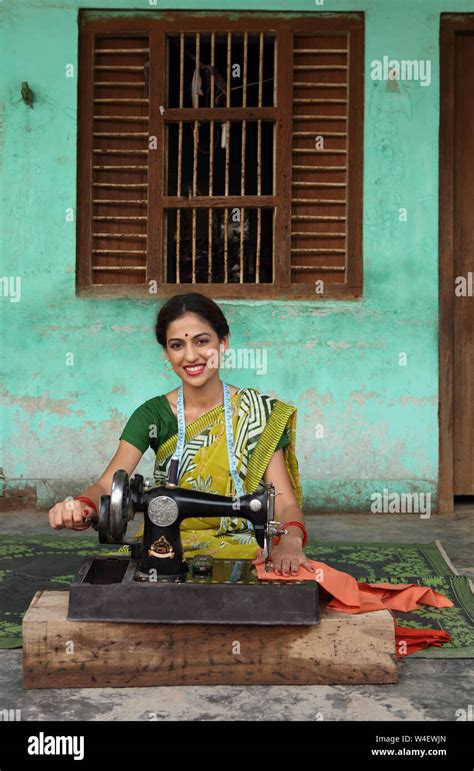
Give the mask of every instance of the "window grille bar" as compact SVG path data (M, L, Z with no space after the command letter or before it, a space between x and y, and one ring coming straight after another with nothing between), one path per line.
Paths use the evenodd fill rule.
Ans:
M213 283L213 278L213 208L209 206L208 215L208 283ZM215 134L214 127L214 120L210 120L209 151L209 174L208 193L211 198L213 194L214 152L214 138ZM214 96L215 80L214 76L215 56L215 32L211 33L211 69L210 92L210 107L214 108Z
M246 182L245 178L246 170L246 130L247 122L243 119L242 124L241 157L241 195L245 197L245 192ZM243 78L242 103L243 107L247 107L247 90L248 68L248 33L244 32L243 63ZM245 218L245 210L242 206L240 210L240 247L239 252L240 270L239 281L243 284L244 248Z
M261 149L262 135L262 125L261 120L258 120L257 127L257 195L261 197L262 159ZM258 97L258 106L262 107L263 81L263 65L264 37L263 33L259 33L259 52ZM259 283L261 254L261 208L257 209L257 231L256 254L256 283Z
M180 269L181 247L181 208L176 209L176 244L175 255L176 265L175 269L176 275L176 283L180 284ZM177 196L181 196L182 192L181 188L182 182L182 158L183 136L183 122L179 120L178 129L178 152L177 175ZM184 47L185 41L183 31L180 34L180 63L179 86L179 106L182 110L184 102Z

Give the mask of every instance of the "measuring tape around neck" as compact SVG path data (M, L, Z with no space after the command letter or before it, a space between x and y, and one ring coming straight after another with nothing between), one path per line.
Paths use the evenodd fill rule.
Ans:
M232 410L230 390L229 384L223 382L224 396L224 410L225 416L226 438L230 472L232 476L237 496L240 497L244 495L244 491L241 479L237 471L235 455L235 451L232 420ZM179 466L184 449L185 439L185 425L183 388L181 383L178 390L177 408L178 428L178 438L175 452L173 453L172 460L170 467L173 471L173 478L169 481L176 484L179 477Z

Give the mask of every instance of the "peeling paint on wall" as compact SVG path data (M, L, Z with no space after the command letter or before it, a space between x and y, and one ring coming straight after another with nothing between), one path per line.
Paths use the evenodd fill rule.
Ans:
M252 370L222 371L223 379L238 386L252 385L297 406L297 450L307 508L367 509L371 489L381 485L436 494L438 474L437 362L438 158L439 86L437 75L428 89L400 80L395 91L365 76L363 259L364 287L362 300L321 302L218 300L231 326L231 347L266 349L269 370L262 377ZM77 65L77 0L14 3L7 0L0 7L3 18L2 45L5 64L1 77L4 114L0 113L0 141L4 138L2 212L9 226L3 247L3 270L9 275L22 275L22 301L1 306L4 320L3 465L7 486L39 490L39 505L51 505L55 492L98 477L117 449L118 437L129 415L142 402L179 384L164 368L163 352L154 337L155 314L163 301L81 298L75 295L75 223L65 222L65 209L76 206L77 81L63 77L65 61ZM433 75L439 66L439 12L472 10L470 0L432 0L429 13L409 0L382 5L376 0L362 0L351 5L366 13L365 48L366 74L371 60L387 55L403 59L430 55ZM120 14L144 7L142 0L94 0L97 14L112 8ZM207 12L253 10L253 2L193 2L193 10L204 5ZM287 2L260 0L259 11L312 11L305 0ZM31 110L19 99L19 84L27 79L38 99ZM141 473L151 472L153 459L149 451L141 463ZM331 0L332 11L348 11L346 0ZM409 209L408 222L401 224L397 217L400 206ZM407 367L399 366L399 352L407 353ZM74 367L64 364L68 351L74 355ZM175 0L173 13L189 4Z

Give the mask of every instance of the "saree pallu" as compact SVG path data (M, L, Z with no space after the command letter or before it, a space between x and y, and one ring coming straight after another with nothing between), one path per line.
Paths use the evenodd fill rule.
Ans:
M289 444L283 448L284 459L294 494L301 509L302 505L302 487L295 450L297 408L252 388L243 388L231 396L233 435L237 473L242 481L244 494L255 492L283 434L289 438ZM178 486L230 497L237 496L229 465L225 428L224 406L220 405L201 416L186 427L184 448L179 469ZM248 520L236 516L208 517L204 516L185 519L181 524L181 535L185 557L190 559L197 554L209 554L215 557L253 559L259 549L252 525ZM154 481L156 485L165 484L168 478L169 467L177 442L177 432L162 442L155 455ZM143 526L135 537L142 538Z

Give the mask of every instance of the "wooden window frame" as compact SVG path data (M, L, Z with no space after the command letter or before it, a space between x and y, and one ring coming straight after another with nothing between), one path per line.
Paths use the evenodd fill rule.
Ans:
M455 235L454 227L455 185L455 71L456 35L474 31L474 13L443 13L440 17L440 117L439 140L439 259L438 282L439 308L439 399L438 407L439 441L438 513L454 513L454 507L454 343L454 269Z
M364 13L318 14L239 13L214 15L182 11L157 15L132 11L116 18L111 12L80 11L79 74L77 264L76 294L80 296L167 298L179 292L196 291L216 299L283 299L306 300L359 299L362 295L363 123L364 89ZM293 77L284 79L276 88L277 100L275 107L258 108L275 119L275 195L264 197L268 202L275 201L274 230L275 253L273 283L163 283L160 246L163 242L163 216L166 200L160 187L164 168L164 122L158 108L164 103L166 84L166 33L239 31L276 32L277 77L288 71L294 72L292 36L298 34L342 35L348 41L348 75L347 151L346 232L345 248L347 280L341 283L325 282L324 294L315 293L314 280L306 283L291 283L291 236ZM91 256L92 189L93 57L95 36L109 34L132 36L149 35L150 71L162 75L150 79L148 134L159 140L154 163L148 163L148 210L157 214L147 218L147 241L146 278L143 284L93 284ZM150 293L149 281L157 282L158 292ZM194 120L199 108L190 108ZM240 108L229 108L233 116ZM226 108L220 108L225 118Z

